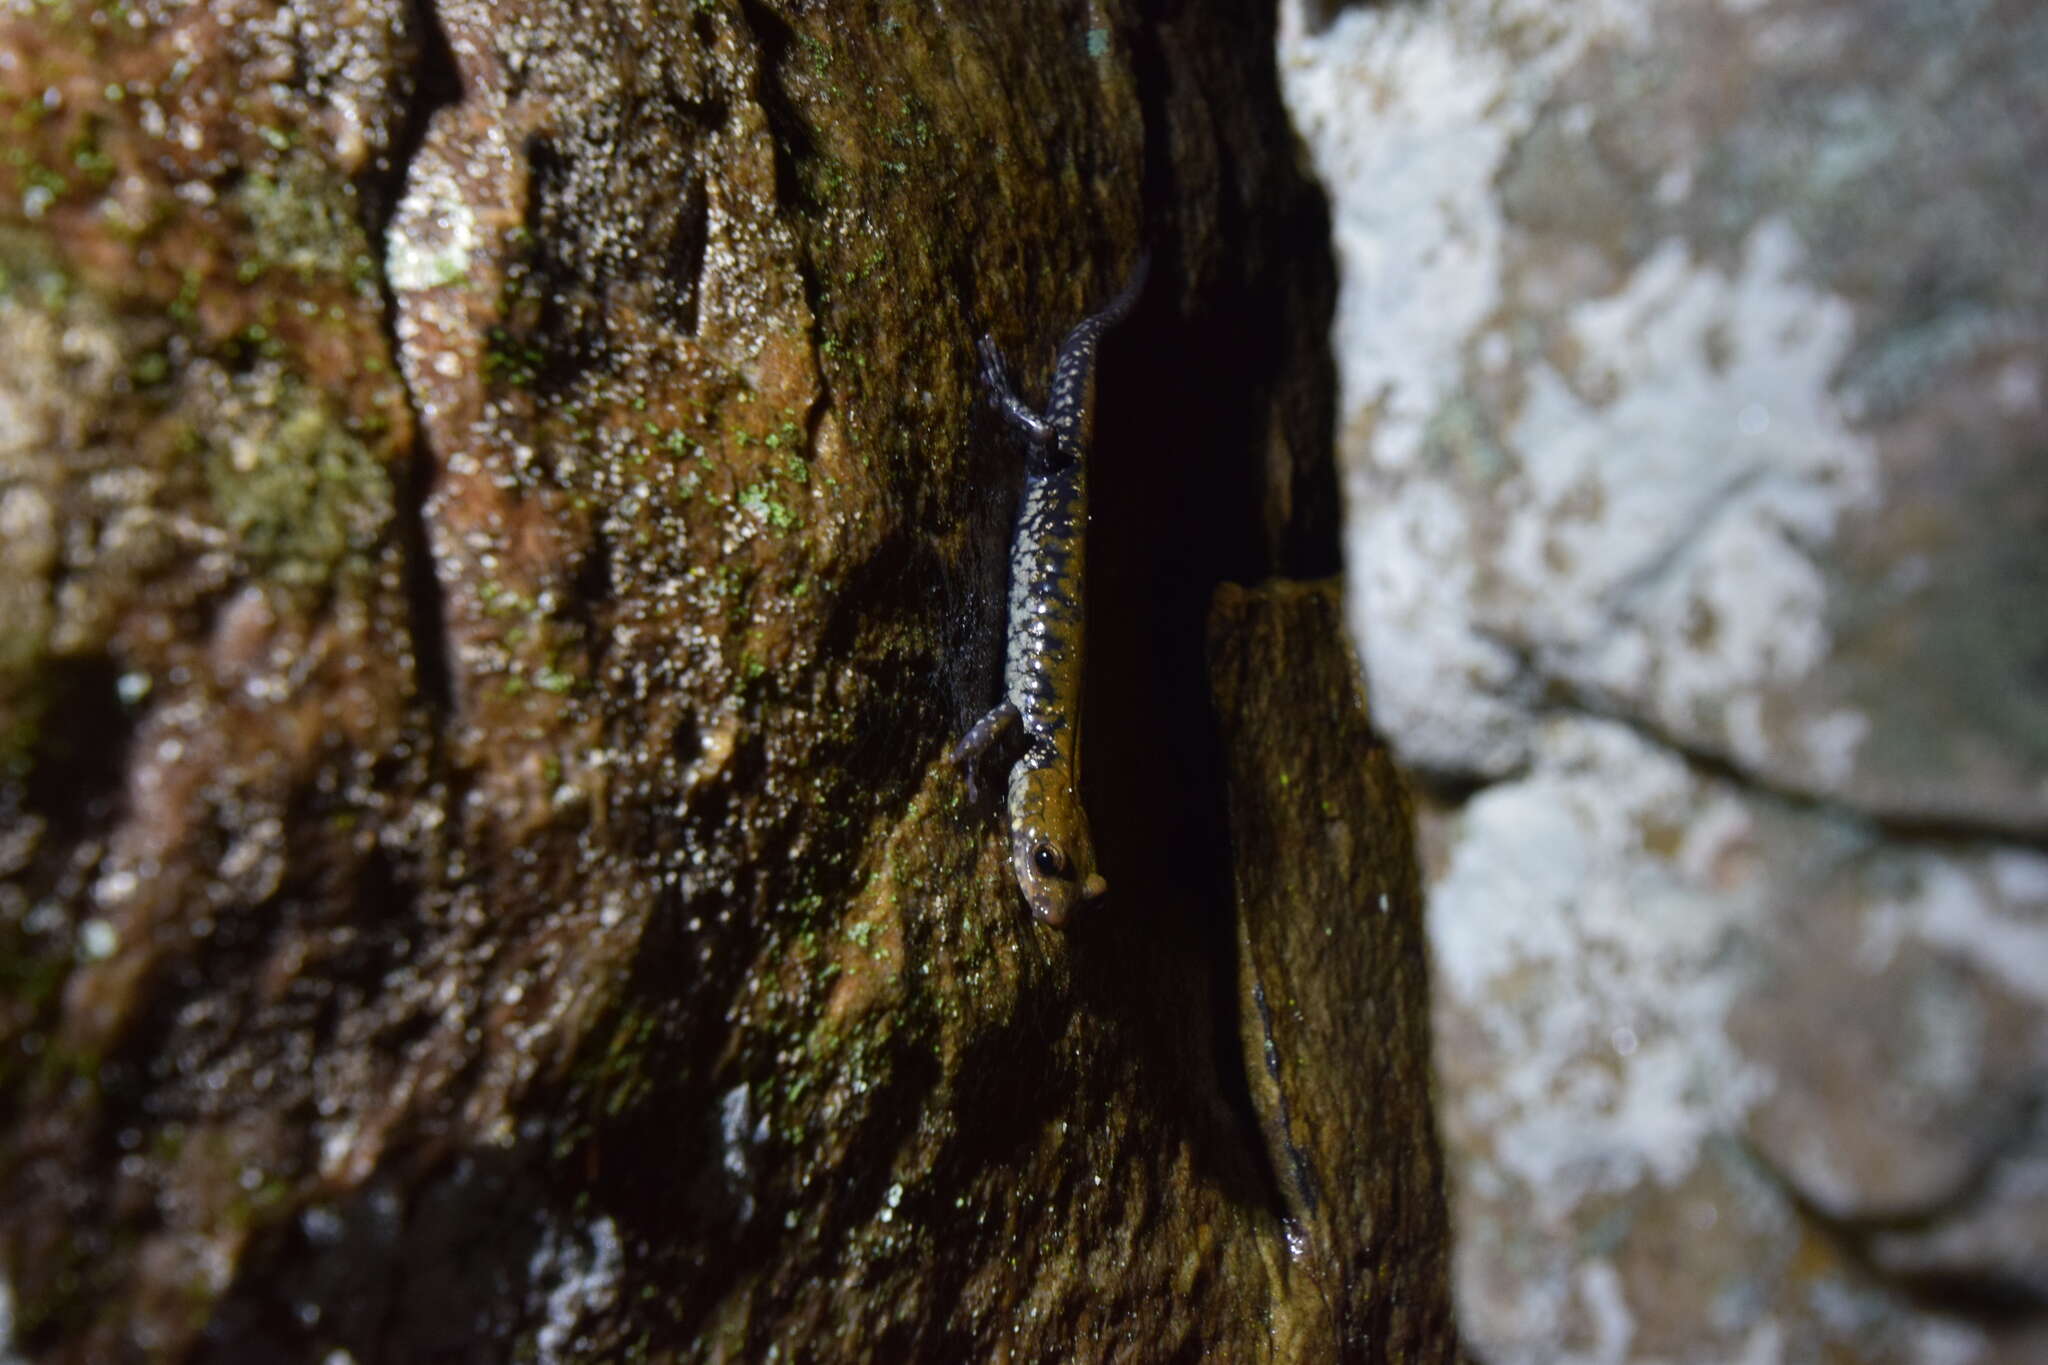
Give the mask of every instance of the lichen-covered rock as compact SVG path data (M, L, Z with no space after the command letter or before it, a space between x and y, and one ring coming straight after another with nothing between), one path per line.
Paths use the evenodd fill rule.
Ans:
M16 1353L45 1360L1276 1359L1373 1358L1379 1322L1439 1344L1427 1121L1415 1094L1373 1122L1407 1138L1394 1159L1333 1127L1350 1061L1292 1015L1274 1025L1331 1200L1400 1233L1401 1265L1325 1214L1297 1253L1239 1077L1233 878L1203 644L1215 584L1337 567L1323 334L1333 286L1320 203L1293 164L1259 5L994 9L967 19L717 0L661 7L209 1L187 5L17 5L0 22L0 324L0 1180L0 1313ZM1021 451L980 398L972 341L992 331L1035 390L1054 342L1151 245L1155 287L1103 353L1087 788L1113 900L1063 937L1023 915L993 820L941 759L997 683L1005 545ZM1302 1001L1344 999L1287 940L1252 941ZM1403 1044L1355 1063L1413 1062L1412 977L1400 976ZM1397 1168L1421 1202L1383 1215ZM1332 1328L1326 1266L1352 1325Z
M1362 640L1387 719L1420 762L1495 777L1528 758L1531 713L1560 700L1612 712L1769 781L1885 815L2048 833L2048 724L2027 678L2042 638L2011 596L2036 580L2043 511L2020 472L2042 417L2030 380L2043 343L2044 285L2018 225L2040 221L2043 190L2023 174L2026 120L1984 119L1977 137L1959 135L1979 106L2023 108L2035 69L2020 55L2041 19L1960 14L1914 28L1838 3L1603 8L1573 17L1503 0L1358 16L1289 48L1297 107L1331 183L1347 186L1336 235L1355 276L1337 330L1353 439L1352 483L1359 619L1388 623ZM1459 563L1456 578L1402 572L1415 559Z
M1573 6L1453 0L1429 6L1350 7L1332 21L1288 5L1282 60L1291 104L1331 191L1345 290L1337 321L1352 623L1367 665L1374 714L1406 761L1440 780L1425 809L1444 1127L1453 1152L1462 1323L1490 1359L2020 1359L2036 1348L2042 1285L2040 1079L2047 1061L2048 696L2040 670L2048 617L2021 605L2048 575L2048 507L2034 465L2047 438L2048 286L2040 269L2043 14L2022 3L1943 8L1821 0Z

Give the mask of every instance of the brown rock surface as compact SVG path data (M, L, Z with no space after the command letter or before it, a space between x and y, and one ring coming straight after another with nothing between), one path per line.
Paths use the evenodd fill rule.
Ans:
M1238 894L1237 969L1245 1071L1298 1253L1291 1269L1331 1315L1333 1340L1303 1347L1301 1359L1329 1359L1347 1353L1408 1361L1457 1359L1449 1302L1441 1159L1430 1114L1427 976L1409 802L1403 780L1369 724L1355 656L1343 635L1340 585L1275 583L1255 589L1221 588L1211 618L1211 669L1229 776L1231 841Z
M1323 1359L1334 1329L1307 1267L1337 1284L1352 1357L1430 1336L1440 1243L1398 1268L1325 1211L1296 1256L1241 1086L1223 778L1202 662L1204 614L1219 580L1335 570L1323 330L1332 289L1320 205L1294 169L1260 6L1029 6L959 17L719 0L666 7L210 3L15 7L0 24L0 205L0 963L0 1253L12 1350L44 1360ZM941 755L995 689L1005 544L1019 451L977 395L972 338L993 330L1035 390L1056 337L1115 283L1143 240L1155 250L1154 288L1105 352L1091 603L1096 663L1087 764L1112 907L1064 937L1024 918L988 810L970 808ZM1338 1126L1346 1064L1366 1083L1393 1053L1347 1057L1293 1014L1283 1061L1333 1210L1374 1208L1397 1168ZM1378 1114L1423 1193L1382 1227L1421 1239L1435 1192L1420 1108ZM1343 997L1261 929L1255 959L1301 1001Z

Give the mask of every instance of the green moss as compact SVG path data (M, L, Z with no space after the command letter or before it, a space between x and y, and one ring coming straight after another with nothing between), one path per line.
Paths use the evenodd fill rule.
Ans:
M249 222L257 261L263 266L291 270L305 280L320 275L349 280L365 245L351 188L316 157L306 153L281 160L273 174L251 173L236 184L232 201ZM289 137L267 128L262 133L285 138L283 143L272 142L281 150L289 147Z
M793 529L799 522L797 514L777 497L773 485L763 482L750 485L742 490L737 499L738 505L762 522L779 530Z
M479 583L476 589L476 597L485 611L491 615L505 617L531 614L538 606L530 597L493 579L485 579Z
M321 397L296 380L281 380L274 395L249 395L223 413L229 429L206 445L203 462L207 486L224 524L235 536L241 553L258 568L289 584L310 586L327 581L349 557L367 552L390 520L393 493L387 470L357 438L336 420Z
M188 269L183 274L180 291L165 308L169 316L182 324L190 324L196 317L197 303L202 282L198 271Z
M61 311L68 306L76 288L75 280L60 265L42 237L30 231L0 228L0 299L47 312Z
M488 383L521 388L531 387L538 378L546 357L538 347L520 340L501 327L492 327L487 333L484 357L484 372Z

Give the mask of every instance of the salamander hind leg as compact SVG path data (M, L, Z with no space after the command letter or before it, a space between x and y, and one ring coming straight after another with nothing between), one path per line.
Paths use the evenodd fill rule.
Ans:
M983 754L1019 717L1018 707L1006 699L980 718L957 743L951 752L950 760L963 774L970 804L978 804L979 798L976 765Z

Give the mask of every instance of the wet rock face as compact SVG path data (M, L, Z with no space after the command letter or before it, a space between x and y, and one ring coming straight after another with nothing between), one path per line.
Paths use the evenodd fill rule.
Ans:
M1554 7L1475 2L1287 11L1281 59L1291 105L1330 190L1345 291L1336 323L1352 623L1367 665L1374 714L1405 761L1439 780L1424 810L1444 1127L1453 1151L1462 1325L1490 1359L1802 1357L1833 1351L1878 1359L2027 1359L2044 1321L2039 1078L2048 1059L2048 689L2043 686L2043 615L2017 606L2048 575L2048 508L2033 468L2048 441L2048 300L2031 239L2048 210L2038 175L2045 23L2034 7L1775 3Z
M1238 895L1236 970L1244 1071L1299 1271L1294 1282L1322 1305L1328 1334L1308 1336L1283 1353L1302 1359L1458 1360L1446 1279L1448 1243L1439 1149L1430 1113L1426 968L1408 796L1404 780L1370 726L1353 652L1342 631L1341 583L1221 588L1210 618L1210 666L1229 779L1230 830Z
M1273 870L1232 861L1304 847L1297 817L1229 807L1225 774L1261 788L1258 744L1225 764L1203 657L1216 584L1336 570L1325 218L1290 156L1259 5L1025 7L948 20L804 5L217 4L16 7L0 29L0 803L0 1352L50 1359L1368 1359L1388 1339L1448 1350L1436 1166L1424 1111L1413 917L1360 919L1329 903L1361 867L1411 901L1404 813L1383 765L1327 797L1348 832L1305 903ZM972 343L991 331L1037 393L1056 337L1105 298L1146 244L1156 285L1102 354L1086 791L1115 905L1062 936L1024 915L995 824L940 758L996 688L1006 537L1021 452L981 399ZM1260 633L1231 699L1238 735L1299 734L1272 708L1316 704L1364 752L1362 715L1334 658L1327 597L1315 628ZM1314 1166L1314 1210L1279 1185L1272 1133ZM1373 1014L1330 973L1347 962L1383 973ZM1389 1147L1349 1131L1361 1094L1406 1095L1368 1116ZM1335 1045L1383 1017L1397 1026L1368 1055ZM1263 692L1297 657L1321 690ZM1240 997L1239 942L1263 989Z
M412 48L401 5L360 33L345 26L364 14L305 13L293 24L260 9L51 6L0 20L0 108L9 152L0 183L0 518L6 522L0 686L0 957L3 961L7 1314L19 1351L82 1359L177 1355L299 1187L315 1178L319 1152L385 1108L402 1064L367 1036L432 1014L394 975L425 918L403 889L426 842L390 837L427 808L400 814L418 784L404 682L412 667L398 499L412 430L410 408L388 360L370 224Z

